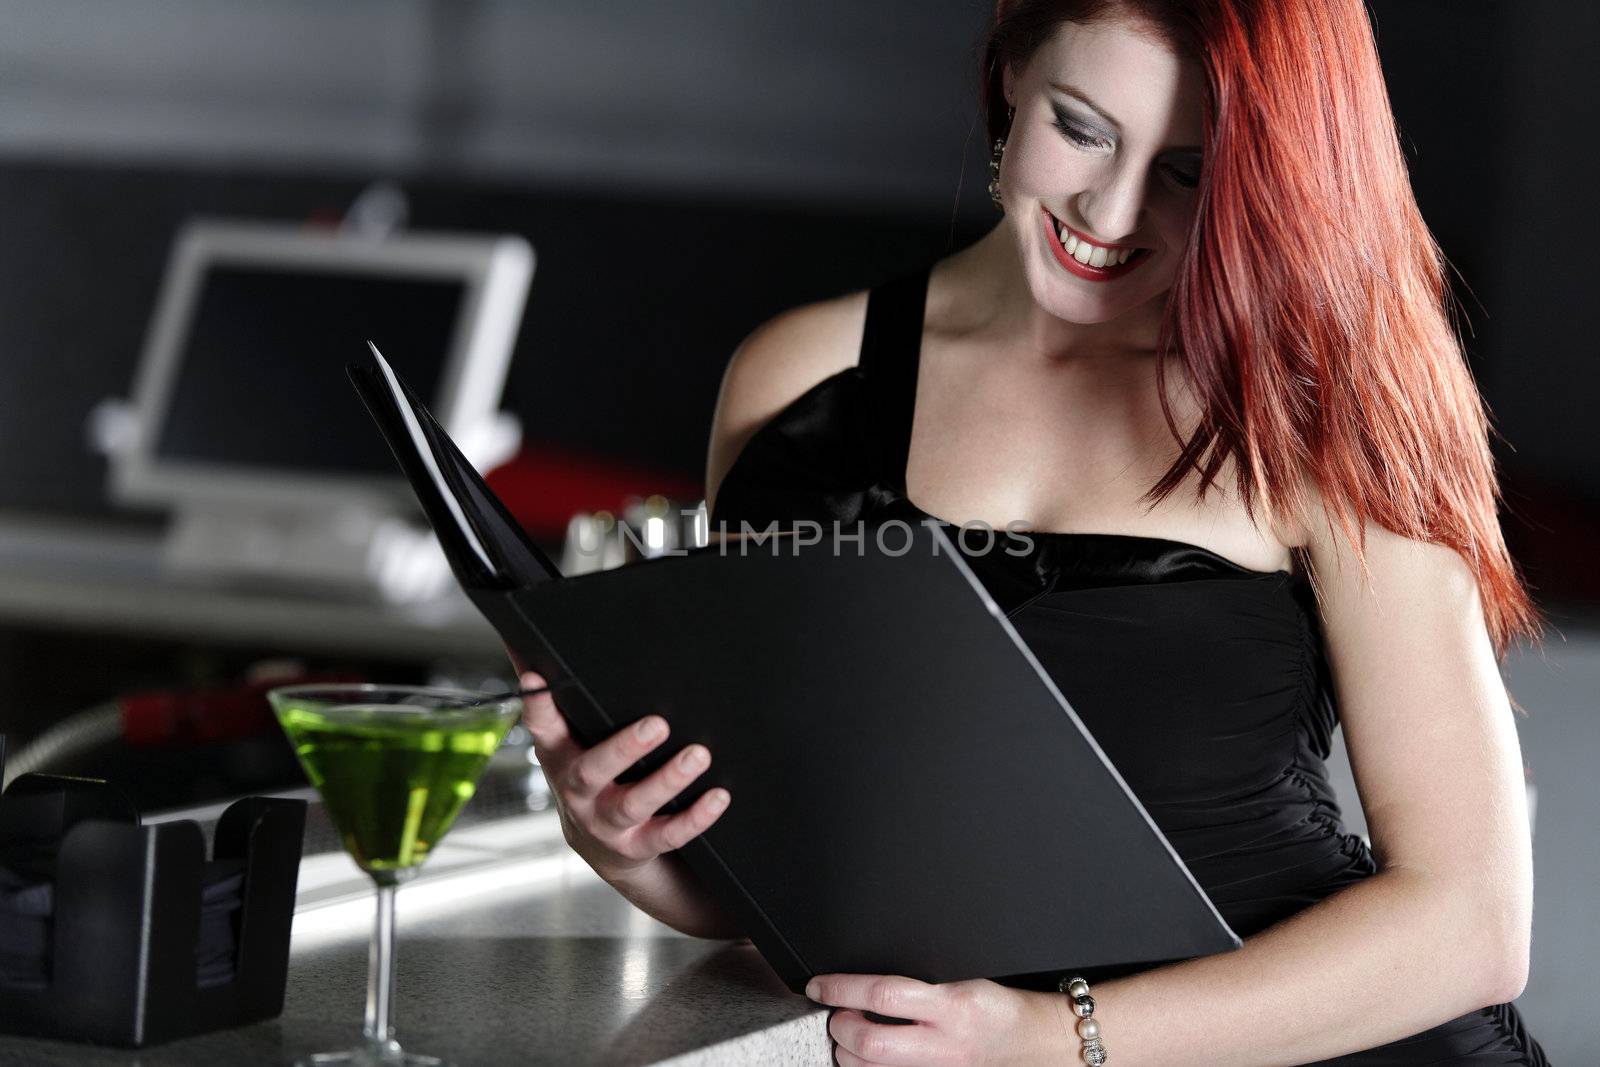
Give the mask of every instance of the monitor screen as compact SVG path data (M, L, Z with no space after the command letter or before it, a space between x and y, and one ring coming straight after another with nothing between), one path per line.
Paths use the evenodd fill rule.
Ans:
M170 396L154 442L155 459L328 474L393 476L396 465L346 380L344 365L363 358L369 338L424 400L435 402L452 351L468 283L462 276L406 275L213 263L200 275L194 310L177 351Z

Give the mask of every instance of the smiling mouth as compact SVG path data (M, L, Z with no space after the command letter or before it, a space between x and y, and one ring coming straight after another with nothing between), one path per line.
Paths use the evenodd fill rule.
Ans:
M1147 256L1150 250L1141 246L1122 245L1112 246L1098 244L1068 226L1041 205L1058 259L1062 254L1073 261L1073 265L1107 273L1123 273L1125 268Z

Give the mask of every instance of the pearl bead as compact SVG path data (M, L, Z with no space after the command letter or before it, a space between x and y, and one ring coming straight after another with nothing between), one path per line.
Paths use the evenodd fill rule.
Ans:
M1086 1018L1079 1021L1077 1028L1079 1036L1085 1040L1093 1039L1100 1036L1100 1025L1097 1020L1090 1018Z

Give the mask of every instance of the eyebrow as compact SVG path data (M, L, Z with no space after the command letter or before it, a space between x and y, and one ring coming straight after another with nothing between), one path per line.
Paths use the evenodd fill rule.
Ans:
M1051 81L1048 85L1056 91L1072 98L1089 108L1112 127L1119 134L1122 128L1120 123L1079 88L1070 84ZM1173 152L1203 154L1201 146L1180 146L1168 150Z

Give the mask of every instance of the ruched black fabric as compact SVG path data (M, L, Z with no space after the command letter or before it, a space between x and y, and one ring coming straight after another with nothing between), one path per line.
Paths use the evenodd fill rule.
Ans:
M733 531L810 522L850 532L892 521L939 521L1237 934L1246 938L1377 871L1365 841L1346 831L1324 768L1337 718L1320 618L1308 582L1296 571L1253 571L1203 547L1165 539L1109 533L965 531L917 508L906 496L904 479L922 338L926 269L872 290L859 363L817 383L754 433L724 478L715 497L712 528ZM1342 1065L1500 1064L1543 1065L1548 1062L1511 1004L1477 1010L1409 1038L1325 1062Z

